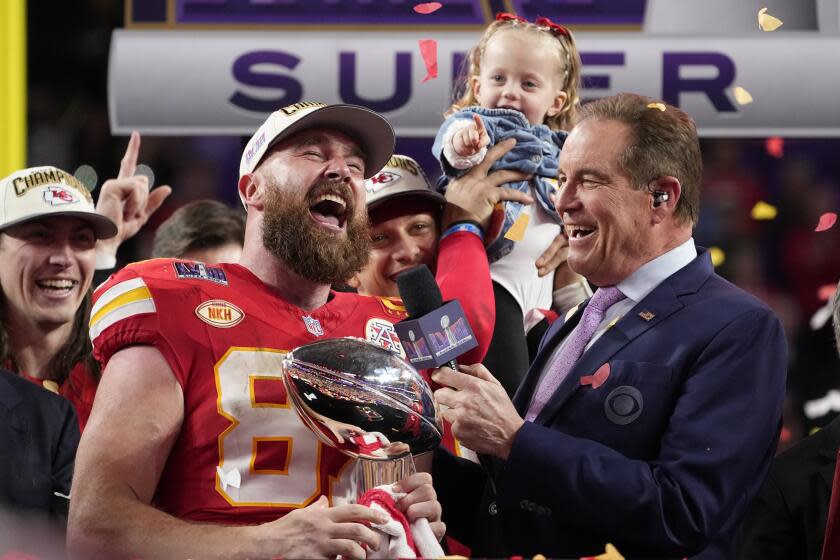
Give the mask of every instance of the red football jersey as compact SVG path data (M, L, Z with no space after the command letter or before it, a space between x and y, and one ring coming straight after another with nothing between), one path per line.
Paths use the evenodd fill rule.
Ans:
M350 459L319 441L300 420L288 400L281 378L281 363L286 350L327 337L362 337L405 355L392 326L406 315L398 300L367 297L345 293L332 293L328 303L309 314L286 302L247 269L235 264L211 265L167 259L158 259L127 266L96 290L91 318L91 333L95 355L104 365L117 350L135 344L153 345L162 353L183 389L185 418L162 475L152 503L161 509L181 518L229 523L259 523L274 519L293 509L310 505L323 493L331 499L343 496L349 485Z
M32 377L21 371L21 376L51 391L56 392L71 402L77 414L80 432L84 430L91 411L97 386L96 382L84 363L80 362L76 364L64 382L59 386L53 381Z

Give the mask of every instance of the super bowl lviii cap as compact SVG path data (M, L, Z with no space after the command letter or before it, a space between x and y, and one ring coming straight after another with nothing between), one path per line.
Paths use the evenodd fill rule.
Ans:
M365 178L372 176L384 166L393 152L395 137L393 130L389 123L379 114L364 107L346 104L327 105L319 102L300 102L282 108L272 113L249 140L243 152L240 163L240 177L254 171L272 146L288 136L308 128L319 127L338 130L347 134L357 141L365 157Z
M21 223L43 217L64 216L75 217L90 222L98 239L105 239L113 237L117 234L117 226L108 218L96 212L91 194L85 186L72 175L52 166L42 166L17 171L0 181L0 230Z
M414 159L403 155L393 155L378 173L365 181L367 211L372 210L384 203L395 198L408 196L425 198L443 204L446 199L433 189L422 168Z

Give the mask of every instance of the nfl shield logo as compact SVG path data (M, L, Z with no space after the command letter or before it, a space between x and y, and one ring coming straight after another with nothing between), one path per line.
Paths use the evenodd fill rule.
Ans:
M316 319L309 316L303 316L302 318L308 331L312 334L316 336L323 336L324 333L319 321Z

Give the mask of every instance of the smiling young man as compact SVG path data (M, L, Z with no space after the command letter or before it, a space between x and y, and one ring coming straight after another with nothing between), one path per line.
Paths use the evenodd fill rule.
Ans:
M0 366L10 369L29 380L61 394L73 404L83 430L94 399L98 370L92 358L86 325L91 305L90 291L95 265L105 253L115 255L119 244L137 232L168 195L170 190L167 186L150 192L145 178L133 176L140 145L139 135L133 135L120 168L119 177L103 183L96 208L88 188L71 175L50 165L19 170L0 181L0 334Z
M734 556L734 534L747 505L765 476L778 439L785 385L786 345L780 322L765 305L715 274L707 251L694 245L691 232L697 217L702 162L693 120L679 109L642 96L622 94L586 104L560 155L560 192L555 201L569 237L569 266L599 287L591 299L547 331L532 367L512 402L483 366L461 366L466 375L442 368L432 378L447 387L435 392L456 437L472 450L494 457L493 479L488 485L477 468L440 453L435 456L435 482L448 519L475 519L475 523L449 527L479 555L502 556L513 554L573 557L598 555L610 541L626 556L722 559Z
M239 263L213 266L181 260L157 259L128 266L96 291L91 327L95 355L106 366L89 427L80 446L69 528L69 545L79 556L181 557L224 558L365 556L361 544L373 545L378 539L365 523L379 520L379 514L363 506L341 504L351 486L347 457L318 441L288 404L280 375L285 351L327 337L356 336L402 351L392 325L406 315L403 308L389 300L331 291L330 284L349 278L366 263L369 239L363 182L387 162L394 144L393 130L380 115L359 106L306 103L285 107L271 114L250 140L242 156L238 192L247 210L244 250ZM407 496L398 503L410 519L427 517L438 537L443 534L440 512L428 475L420 472L399 483ZM480 176L463 188L465 202L459 213L480 221L498 200L495 184L483 188ZM477 235L460 233L464 249L483 256L483 246Z

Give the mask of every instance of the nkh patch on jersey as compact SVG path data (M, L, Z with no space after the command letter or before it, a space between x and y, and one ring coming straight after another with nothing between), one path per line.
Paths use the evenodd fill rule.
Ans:
M365 338L369 341L395 353L405 359L406 355L392 323L384 319L378 318L372 318L367 321L365 328Z
M243 320L245 316L241 309L229 302L222 300L211 300L201 303L195 310L197 317L206 323L219 328L227 328L235 326Z

